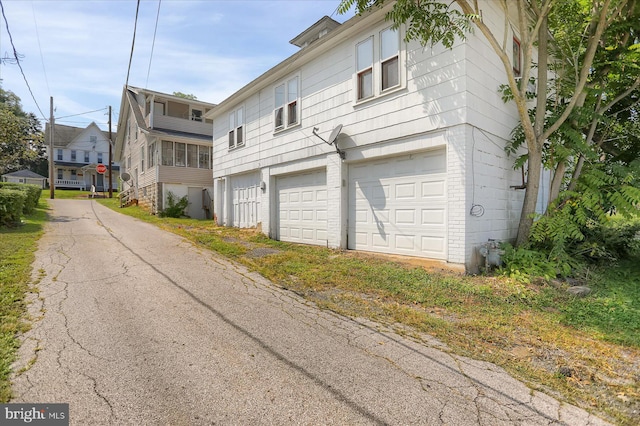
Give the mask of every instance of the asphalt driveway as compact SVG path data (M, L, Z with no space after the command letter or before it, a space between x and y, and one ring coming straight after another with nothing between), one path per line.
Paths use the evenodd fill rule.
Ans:
M460 425L541 424L593 425L606 423L582 410L527 388L494 365L449 354L444 345L427 337L419 342L400 336L372 322L345 318L322 310L244 269L175 235L86 200L52 200L52 219L39 245L33 272L40 292L31 296L30 312L35 323L26 336L14 371L25 370L13 378L14 402L69 402L71 424L90 425L310 424L319 425L393 424Z

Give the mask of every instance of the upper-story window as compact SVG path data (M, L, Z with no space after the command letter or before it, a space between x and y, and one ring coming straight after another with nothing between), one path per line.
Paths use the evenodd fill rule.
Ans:
M77 151L75 150L71 150L71 160L72 162L76 162L77 158Z
M276 131L284 129L299 124L300 119L299 114L300 108L299 103L299 76L291 78L275 87L275 94L274 126Z
M148 153L148 164L150 168L155 166L155 162L156 154L155 155L156 149L156 142L154 141L149 144Z
M243 108L241 107L236 109L229 114L229 131L228 135L229 149L244 145L244 119Z
M144 146L141 146L140 157L140 168L142 171L143 173L145 170L145 151Z
M356 93L357 101L365 100L383 94L387 91L400 87L402 83L401 78L401 63L400 38L399 31L389 27L363 40L356 45Z
M84 151L84 161L85 163L89 163L90 161L90 155L89 151Z
M513 39L513 49L512 56L513 66L513 70L515 77L520 77L521 73L521 47L520 42L515 36Z
M178 167L186 167L186 148L185 143L181 143L177 142L174 145L175 158L175 162L174 165Z
M56 152L56 157L57 161L62 161L63 159L63 150L61 149L57 149Z
M97 154L97 162L101 164L102 162L103 164L103 153L99 152Z
M191 112L191 120L194 121L202 122L203 120L203 111L199 109L193 109L192 107Z

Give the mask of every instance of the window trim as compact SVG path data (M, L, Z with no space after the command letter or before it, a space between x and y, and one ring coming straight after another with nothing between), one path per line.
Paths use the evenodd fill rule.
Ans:
M294 74L280 81L273 86L274 101L273 116L273 133L278 133L295 127L301 125L301 78L299 74ZM283 98L283 103L277 107L276 103L277 91L279 87L284 87ZM296 89L295 98L290 98L290 85L295 80ZM282 124L277 126L279 111ZM291 121L291 116L295 116L295 120Z
M387 24L383 27L378 27L362 38L358 40L352 45L354 50L353 75L353 107L373 101L406 88L407 84L406 45L402 36L404 32L404 25L395 30L392 30L392 26ZM391 55L382 59L382 37L385 32L391 30L397 34L397 55ZM360 69L358 65L358 47L372 39L372 66ZM397 71L398 75L396 84L383 88L383 73L384 65L394 60L397 61ZM372 95L364 97L362 96L361 77L366 74L371 74Z
M246 137L245 110L244 105L239 105L233 109L227 114L229 127L228 134L228 149L231 150L241 147L245 145Z

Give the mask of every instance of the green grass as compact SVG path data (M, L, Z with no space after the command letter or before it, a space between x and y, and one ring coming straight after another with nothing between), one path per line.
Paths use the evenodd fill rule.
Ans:
M24 218L23 224L13 228L6 228L0 227L0 402L7 403L11 396L10 384L11 364L15 359L19 343L17 338L18 334L27 330L29 326L25 319L26 306L25 301L25 294L28 290L31 280L32 264L34 260L37 241L43 233L43 226L46 221L46 204L42 198L34 213Z

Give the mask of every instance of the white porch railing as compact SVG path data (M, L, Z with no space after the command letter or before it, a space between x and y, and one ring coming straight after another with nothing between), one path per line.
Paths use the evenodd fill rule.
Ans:
M55 187L58 188L58 187L69 188L75 189L86 190L86 185L84 181L75 180L57 179L55 181Z

